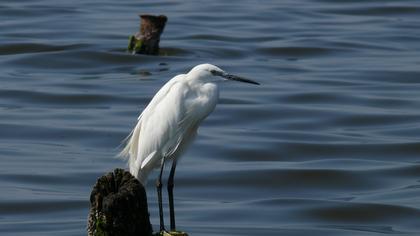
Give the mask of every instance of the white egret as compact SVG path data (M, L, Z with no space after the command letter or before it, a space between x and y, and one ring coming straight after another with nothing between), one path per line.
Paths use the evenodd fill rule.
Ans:
M127 139L126 147L122 150L121 155L127 157L129 168L131 173L145 185L148 175L152 169L160 167L160 172L156 184L158 196L160 223L160 230L165 231L163 216L162 195L162 177L165 161L172 160L172 165L167 184L170 212L170 227L173 232L175 229L175 222L173 198L174 175L178 159L181 154L196 136L197 129L201 121L207 117L214 109L219 99L219 91L218 86L219 82L226 80L231 80L255 84L259 83L230 74L213 65L209 64L202 64L194 67L189 73L177 75L166 83L156 94L138 118L137 124Z

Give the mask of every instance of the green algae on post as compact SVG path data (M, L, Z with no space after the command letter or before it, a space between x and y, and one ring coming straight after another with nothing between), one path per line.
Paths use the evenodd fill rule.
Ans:
M150 15L140 15L141 20L139 32L129 37L128 51L133 54L139 54L158 55L159 51L159 47L160 37L163 31L167 21L167 17L163 15L158 16Z
M153 236L188 236L188 234L184 232L180 231L160 231L162 232L154 233Z

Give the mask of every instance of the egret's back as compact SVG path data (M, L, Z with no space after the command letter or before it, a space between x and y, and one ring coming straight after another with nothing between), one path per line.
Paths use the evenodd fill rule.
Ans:
M128 161L130 172L144 184L150 171L160 165L163 158L178 158L182 151L193 139L199 124L214 108L218 99L218 92L217 85L213 84L197 85L188 80L186 75L178 75L166 83L157 93L139 117L138 122L128 138L126 145L120 155L128 157Z

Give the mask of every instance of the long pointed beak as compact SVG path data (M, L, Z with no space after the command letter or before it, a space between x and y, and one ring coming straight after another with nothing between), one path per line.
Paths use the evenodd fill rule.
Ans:
M252 80L243 78L238 76L226 73L222 73L224 74L219 75L226 79L231 80L242 82L249 83L253 84L260 85L259 83Z

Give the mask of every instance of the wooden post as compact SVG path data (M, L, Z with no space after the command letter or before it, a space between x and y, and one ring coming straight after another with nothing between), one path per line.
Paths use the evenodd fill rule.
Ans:
M145 190L141 183L128 172L121 169L115 169L115 170L99 178L93 188L90 198L91 207L89 212L88 223L88 236L115 236L119 235L130 236L152 236L152 227L150 222L147 204L147 199Z
M158 16L148 15L140 15L141 20L139 32L134 35L130 36L129 40L128 51L134 54L136 53L153 55L157 55L159 52L159 48L160 36L164 29L165 25L167 21L167 17L163 15Z

